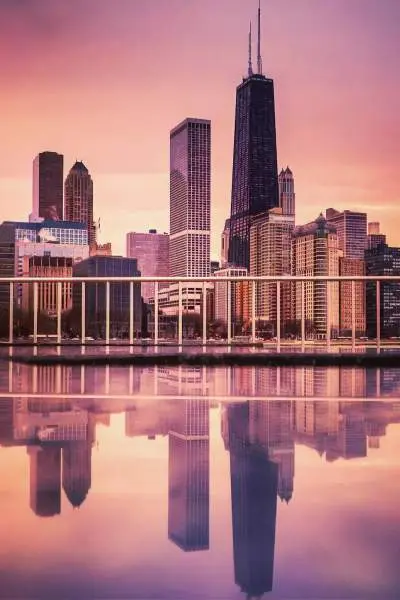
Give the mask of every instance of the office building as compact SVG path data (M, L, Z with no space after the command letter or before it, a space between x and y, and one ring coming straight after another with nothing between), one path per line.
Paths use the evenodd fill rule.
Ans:
M354 318L355 332L356 336L364 336L366 327L366 289L365 282L340 281L339 288L340 322L339 327L341 335L350 335L353 327L353 308L352 291L354 288ZM339 257L339 274L342 276L365 276L365 264L364 260Z
M111 257L105 256L93 256L73 266L73 277L138 277L142 274L137 268L137 259L126 258L115 256ZM105 329L106 323L106 285L102 283L87 283L85 289L86 331L89 336L105 338L106 333ZM130 283L110 283L110 337L128 337L129 333L130 303ZM140 283L134 283L133 288L134 331L137 336L141 331L141 292ZM82 301L80 284L73 284L73 305L80 324L80 318Z
M64 216L63 205L63 155L53 152L46 151L38 154L33 161L33 217L49 220L63 220Z
M137 260L138 269L140 270L142 277L167 277L169 274L169 235L166 233L159 233L154 229L150 229L148 233L131 232L126 235L126 254L128 258L133 258ZM154 283L142 283L142 296L144 301L148 303L150 298L154 296Z
M175 277L205 277L210 275L210 202L211 192L210 185L211 163L211 124L209 120L193 118L187 118L173 129L170 135L170 275Z
M305 277L312 276L339 276L339 241L335 226L324 218L322 214L315 221L308 224L294 229L292 243L292 275ZM328 334L336 335L339 325L339 282L306 281L304 285L304 303L306 334L310 337L323 340ZM294 286L294 312L295 320L300 324L302 308L302 285L299 281Z
M372 249L377 247L383 244L386 244L386 235L380 232L380 222L368 222L367 249Z
M210 263L210 274L213 275L214 275L215 272L220 269L220 265L219 261L213 261L213 259Z
M49 278L72 277L73 267L73 263L71 258L59 257L54 257L47 255L42 256L37 256L25 257L24 264L24 276L33 277ZM38 291L38 313L47 313L49 316L56 317L58 308L58 286L57 282L40 282L37 287ZM72 283L61 283L60 310L63 312L72 308ZM34 301L33 296L33 287L28 284L22 284L22 299L21 306L24 311L32 310Z
M264 214L254 218L250 228L250 276L279 276L290 275L291 269L291 238L295 224L294 216L283 213L282 207L271 210ZM277 318L277 287L275 282L258 282L256 289L256 318L270 324L275 329ZM285 323L290 320L292 315L291 296L291 283L281 283L280 305L281 322Z
M362 260L364 257L364 252L367 247L367 214L348 210L340 212L332 208L326 209L326 220L331 224L335 226L338 237L339 248L342 252L343 257L346 258Z
M90 247L90 256L112 256L112 244L109 242L103 244L99 244L96 242L95 244Z
M289 167L285 168L287 169L282 169L278 176L279 198L279 205L282 210L283 214L288 216L295 217L295 202L294 179L293 174Z
M381 282L380 287L380 313L381 335L383 337L400 336L400 283L394 282ZM400 248L395 248L384 245L365 251L366 275L373 276L373 275L400 276ZM374 338L377 334L377 329L376 312L377 308L376 299L376 284L369 281L366 286L367 335Z
M72 222L84 223L87 226L89 245L94 246L96 242L96 228L94 224L93 209L93 182L87 167L80 161L76 161L70 170L65 182L65 219Z
M258 44L257 73L253 72L251 57L251 35L249 42L249 63L247 76L237 88L236 93L235 125L234 140L229 249L229 263L233 266L250 268L250 225L252 217L279 205L276 133L275 116L274 81L263 74L260 47L260 10L258 16Z
M33 256L46 256L72 258L74 262L87 258L89 251L87 230L83 224L63 221L49 221L19 222L5 221L0 226L0 277L22 277L26 272L26 262L24 268L24 260ZM0 284L0 305L8 309L9 297L9 284ZM22 289L19 284L16 288L16 303L22 303Z
M225 268L229 262L229 249L230 227L230 221L231 220L227 219L224 224L224 228L221 235L221 268Z

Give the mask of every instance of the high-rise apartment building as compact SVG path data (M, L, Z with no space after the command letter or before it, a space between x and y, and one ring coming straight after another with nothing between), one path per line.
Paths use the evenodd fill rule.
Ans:
M382 245L386 244L386 235L380 232L380 222L368 222L367 249L372 249Z
M201 277L210 275L210 203L211 191L210 187L211 165L211 122L207 120L194 118L187 118L173 129L170 134L170 276Z
M143 277L167 277L169 274L169 235L166 233L157 233L156 229L152 229L147 233L131 232L126 235L126 254L128 258L135 258L140 272ZM148 302L150 298L154 295L154 283L142 283L142 296L145 302Z
M65 182L65 219L69 221L76 222L85 223L87 227L88 233L89 245L94 246L96 242L96 229L94 225L93 214L93 182L87 167L80 161L76 161L70 170Z
M237 88L236 98L231 205L230 222L229 264L250 269L250 225L252 217L279 205L278 189L277 154L275 117L274 81L263 74L260 50L260 10L258 16L258 48L257 73L253 72L251 57L251 35L249 42L249 60L248 75Z
M33 210L32 214L34 218L42 218L50 220L62 220L64 215L63 208L63 166L64 156L55 152L45 151L37 155L33 162Z
M296 227L293 233L292 246L292 275L305 277L312 276L339 276L339 258L340 254L338 236L335 226L327 221L321 214L315 221L303 226ZM297 281L294 285L294 314L297 322L301 321L302 305L304 304L306 331L309 337L313 337L317 339L324 339L328 333L332 334L339 329L339 289L338 282L306 281L304 285L304 302L302 302L302 283Z
M293 174L289 167L285 168L287 169L282 169L278 177L279 195L279 205L281 208L284 215L295 217L295 202L294 179Z
M326 212L326 220L335 226L338 237L339 248L342 252L344 258L359 259L364 259L364 252L367 247L367 214L348 210L340 212L330 207Z
M275 208L264 214L254 218L250 228L250 276L277 276L290 275L291 269L291 238L295 224L294 215L284 215L282 208ZM277 288L276 283L258 282L256 290L256 312L257 318L275 325L277 317ZM284 323L291 318L291 288L289 283L281 284L281 318Z

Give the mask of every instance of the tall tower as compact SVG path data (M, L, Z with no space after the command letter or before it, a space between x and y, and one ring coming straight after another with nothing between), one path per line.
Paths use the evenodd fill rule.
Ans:
M258 11L258 44L257 73L253 73L251 61L251 35L250 44L248 75L237 88L236 95L235 130L234 141L229 250L229 262L234 265L249 268L249 243L250 221L253 216L267 211L279 205L278 190L277 154L275 116L274 81L262 74L262 67L260 33L260 5Z
M65 182L65 220L69 221L85 223L87 225L88 233L89 245L92 246L96 243L96 233L93 220L93 182L89 172L85 165L81 161L77 161L70 170Z
M170 133L170 276L193 277L210 276L210 194L211 148L211 121L194 118L187 118L173 129Z
M33 162L33 217L38 217L50 220L63 220L63 155L54 152L46 151L37 155Z
M278 178L279 194L279 205L282 209L283 214L290 216L295 217L295 202L294 179L293 174L289 167L284 170L283 168L281 171Z

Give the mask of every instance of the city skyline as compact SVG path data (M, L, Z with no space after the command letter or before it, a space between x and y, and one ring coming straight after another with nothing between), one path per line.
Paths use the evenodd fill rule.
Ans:
M177 0L167 3L160 0L148 5L126 2L117 15L109 15L106 4L96 3L97 15L90 23L87 45L66 49L74 16L65 6L44 3L21 15L14 3L0 2L4 33L0 45L6 57L23 34L32 50L23 63L17 51L6 66L6 87L1 104L16 96L18 101L6 104L7 121L5 135L10 143L1 157L0 197L13 198L13 202L2 203L1 219L25 219L30 210L31 188L30 174L32 158L40 151L51 150L64 154L65 165L73 164L77 153L89 166L96 185L95 216L103 219L102 241L111 240L117 253L123 253L126 230L168 229L168 131L174 123L191 114L211 119L214 133L212 175L212 257L219 257L219 237L229 210L233 133L234 91L240 77L246 73L248 19L256 15L257 2L241 4L226 18L228 2L184 2ZM270 0L263 9L262 34L265 73L274 79L277 115L278 169L290 165L296 176L297 222L307 222L327 206L368 212L370 220L380 220L390 244L397 245L395 214L399 187L395 161L398 123L395 112L398 94L394 78L397 41L394 24L400 8L396 3L385 0L385 11L377 0L359 0L351 3L312 0L306 4L283 0ZM60 92L60 102L51 103L46 96L48 77L40 68L42 53L57 48L63 43L64 52L53 52L50 71L55 80L55 98ZM141 117L161 93L166 95L165 107L150 126ZM107 56L105 79L112 78L113 85L105 92L98 65L92 65L94 48ZM160 20L170 16L174 26L185 32L179 44L172 44L172 31L160 27ZM85 1L79 26L87 25L93 2ZM225 49L224 70L211 62L219 48ZM149 51L150 44L156 59L141 66L141 56ZM102 97L91 109L97 84L96 79L102 83ZM107 149L100 143L103 130L99 123L107 123ZM69 93L63 94L65 84L57 74L66 69ZM10 135L17 122L22 124L23 137ZM157 45L145 33L157 29L159 35ZM60 31L59 39L48 35L48 25ZM84 82L83 72L90 63L92 75ZM173 65L180 62L179 77L174 80ZM380 81L371 93L370 82L374 76ZM118 43L129 35L131 42L122 48ZM101 34L106 23L110 25L108 37ZM72 59L77 51L81 60L79 66ZM210 97L203 92L211 86L215 89ZM142 82L139 92L136 84L138 76ZM205 46L204 30L210 29ZM93 39L103 40L99 48ZM33 76L26 80L26 68ZM22 82L27 89L21 97ZM138 22L143 33L135 31ZM316 57L315 44L321 49ZM149 204L153 211L142 210ZM75 135L78 126L82 138ZM375 110L385 104L385 111ZM313 45L308 42L311 30ZM108 200L117 197L118 204ZM224 22L224 38L220 34Z

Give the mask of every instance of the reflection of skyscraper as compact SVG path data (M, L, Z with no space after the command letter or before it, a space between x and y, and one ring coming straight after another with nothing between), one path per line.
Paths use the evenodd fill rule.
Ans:
M53 445L39 447L32 447L27 450L30 457L30 507L37 516L48 517L60 514L61 510L61 447Z
M264 593L272 590L275 536L278 471L277 465L268 459L268 455L264 448L249 442L249 405L244 403L227 407L228 417L231 482L232 519L235 581L248 596L260 596Z
M85 500L91 485L91 439L83 440L69 442L63 447L62 456L62 465L63 469L62 480L63 489L68 499L73 507L78 508Z
M0 398L0 445L7 445L13 442L14 412L13 399L9 398Z
M168 538L185 551L193 551L209 549L209 408L208 401L204 399L191 399L181 403L180 414L169 436L169 473Z

